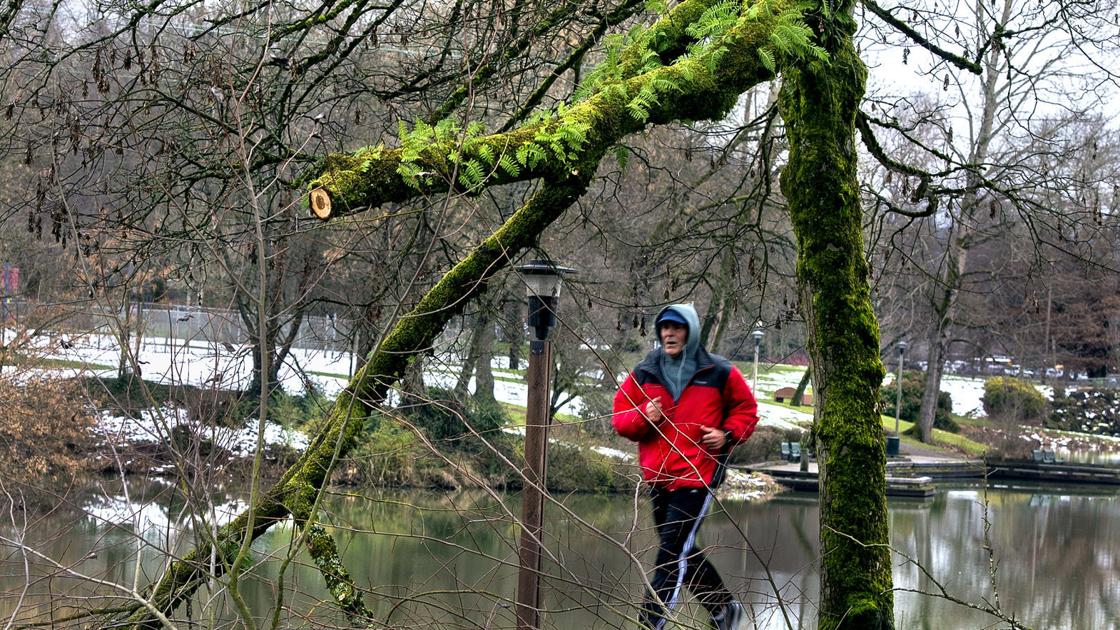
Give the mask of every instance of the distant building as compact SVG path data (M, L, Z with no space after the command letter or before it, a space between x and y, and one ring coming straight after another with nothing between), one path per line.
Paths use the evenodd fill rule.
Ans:
M792 399L796 392L796 388L792 387L784 387L774 391L774 398L776 402L783 403L792 400ZM811 393L805 392L802 398L802 405L811 405L813 402L813 397Z

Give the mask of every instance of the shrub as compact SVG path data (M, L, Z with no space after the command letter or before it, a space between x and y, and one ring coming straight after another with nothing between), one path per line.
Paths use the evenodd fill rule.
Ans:
M808 441L808 432L798 429L779 429L771 427L759 427L745 443L737 446L732 452L729 463L733 465L744 465L776 460L780 458L780 442L801 441Z
M1078 389L1060 396L1057 388L1051 405L1052 409L1046 426L1065 430L1120 437L1120 391L1107 389Z
M990 417L1005 417L1031 424L1041 423L1049 414L1047 402L1043 395L1032 385L1025 381L1011 377L996 377L987 380L984 385L984 391L982 402L985 413Z
M398 423L390 421L375 422L373 430L362 435L357 446L348 458L347 464L344 468L344 475L349 482L386 486L408 486L417 485L416 467L426 452L413 432Z
M904 371L902 377L902 395L900 419L916 423L919 416L922 398L925 388L925 374L921 372ZM934 428L956 433L961 429L951 416L952 402L951 395L946 392L939 392L934 420ZM897 403L897 384L880 388L880 407L886 415L894 416ZM916 425L910 434L916 433L920 430Z
M394 486L456 488L479 481L492 486L506 486L516 474L502 459L517 461L508 437L500 429L508 421L501 407L495 404L480 404L472 400L458 400L448 391L429 387L427 399L415 405L403 407L395 414L371 413L367 418L356 447L340 470L337 480L344 483ZM422 433L428 444L414 432Z
M0 457L0 474L6 482L27 483L45 480L61 480L92 469L95 465L89 455L92 449L94 420L82 402L86 398L80 384L70 380L30 379L16 383L5 378L0 380Z
M608 457L589 449L570 445L551 443L549 447L548 457L547 484L550 490L557 492L596 492L603 493L629 491L633 486L633 481L627 477L620 464Z
M492 448L484 446L477 440L461 440L435 444L421 439L405 418L374 412L370 417L363 432L358 438L358 444L339 468L335 481L355 485L456 489L481 483L493 487L507 486L516 475L501 458L518 461L507 439L487 437ZM462 448L470 443L473 448Z
M268 415L270 420L285 427L294 428L317 425L328 413L334 401L325 398L321 393L314 391L301 395L292 395L281 391L273 394L270 398L269 410Z
M502 426L508 421L503 411L499 405L481 404L473 400L461 400L452 391L430 386L427 390L427 399L420 401L404 410L406 416L432 441L463 440L472 436L475 432L490 439L500 435Z

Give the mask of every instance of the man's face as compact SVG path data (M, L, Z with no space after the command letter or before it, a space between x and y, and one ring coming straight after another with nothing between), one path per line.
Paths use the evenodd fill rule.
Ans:
M684 349L688 334L688 330L685 325L677 322L668 321L661 323L659 329L660 339L664 350L671 358L677 358Z

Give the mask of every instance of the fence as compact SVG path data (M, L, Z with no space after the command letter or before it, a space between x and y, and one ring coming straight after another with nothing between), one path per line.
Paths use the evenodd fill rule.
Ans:
M145 303L132 305L129 320L131 330L136 332L138 316L143 337L150 339L164 339L168 344L183 343L227 344L238 346L249 342L250 336L236 310L182 305ZM46 305L29 302L13 302L9 306L10 317L15 323L37 327L45 325L48 329L75 334L117 335L118 323L125 320L124 314L89 304L61 305ZM302 349L344 352L350 349L353 326L351 319L328 315L305 315L293 345ZM286 336L290 325L286 325L280 332L281 339Z

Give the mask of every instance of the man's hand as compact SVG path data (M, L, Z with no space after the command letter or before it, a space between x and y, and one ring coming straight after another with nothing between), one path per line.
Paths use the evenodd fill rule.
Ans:
M728 435L726 431L720 428L714 427L706 427L701 427L702 435L701 442L704 446L711 450L717 451L723 448L727 442Z
M665 417L664 413L661 406L661 397L659 396L647 402L643 410L643 414L648 421L655 425L661 422Z

